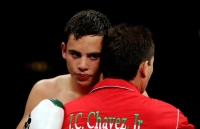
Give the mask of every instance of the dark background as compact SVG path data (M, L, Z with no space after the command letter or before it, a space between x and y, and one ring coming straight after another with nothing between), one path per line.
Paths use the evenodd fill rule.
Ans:
M106 3L102 1L67 2L65 1L61 2L49 1L45 3L30 1L28 2L11 2L6 4L7 7L4 12L2 21L6 22L1 27L6 29L2 32L7 35L2 37L4 39L1 44L2 56L2 94L3 98L2 107L6 107L8 114L4 118L4 120L10 123L8 128L15 128L21 119L23 114L27 98L30 91L35 82L41 79L48 78L67 73L65 62L62 58L61 53L60 44L63 38L63 31L65 24L74 14L83 9L94 9L104 13L114 25L123 22L127 22L135 24L142 24L149 28L152 32L156 48L154 67L154 72L147 88L147 91L150 97L159 99L171 103L182 111L188 118L189 122L195 125L197 129L199 126L198 119L199 121L199 97L197 98L199 86L200 72L199 68L200 66L199 59L200 29L199 10L198 3L168 3L133 2L127 2L123 1ZM48 66L46 71L37 71L42 62ZM34 63L37 69L31 69Z

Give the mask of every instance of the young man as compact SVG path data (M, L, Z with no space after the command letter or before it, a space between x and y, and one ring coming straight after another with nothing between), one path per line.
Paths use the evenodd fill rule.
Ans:
M107 30L111 27L111 23L105 15L100 12L93 10L83 10L74 15L67 23L65 27L65 32L66 42L62 42L61 45L62 55L66 62L69 73L70 74L62 75L49 79L44 79L37 82L33 87L29 95L26 105L24 114L22 119L18 125L16 129L22 129L24 126L29 114L42 100L51 98L55 98L59 100L64 104L70 101L80 97L90 92L92 88L95 84L101 80L101 72L99 68L100 56L102 46L102 42L104 38L107 34ZM146 96L149 96L146 92L142 93Z
M104 79L95 85L92 90L91 93L82 97L65 104L64 107L65 111L64 118L65 116L62 129L72 129L76 128L83 129L87 129L91 128L98 129L143 129L194 129L193 125L188 123L187 117L185 117L181 111L175 107L169 104L159 100L150 98L142 95L146 88L153 71L154 56L155 48L152 38L151 32L145 26L132 26L128 24L121 24L112 27L108 32L108 39L103 42L101 57L101 62L100 64Z
M63 57L66 61L68 70L70 74L62 75L49 79L44 79L39 81L33 86L28 98L26 105L25 110L23 117L18 125L16 129L22 129L24 126L29 114L42 100L51 98L55 98L59 100L63 103L66 103L90 92L92 88L100 79L101 72L99 68L100 56L102 46L102 42L104 37L107 33L108 28L110 28L111 24L107 17L103 14L97 11L93 10L83 10L74 15L67 23L64 30L66 35L66 42L62 42L61 47Z

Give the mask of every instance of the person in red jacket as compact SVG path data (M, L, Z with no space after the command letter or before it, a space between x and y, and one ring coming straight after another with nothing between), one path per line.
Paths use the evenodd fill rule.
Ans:
M110 28L108 32L108 36L104 42L102 48L100 65L104 79L95 85L92 90L91 93L65 104L64 107L65 114L62 129L194 129L194 125L190 124L186 116L176 107L168 103L142 95L146 88L149 80L153 72L153 68L155 47L152 37L151 31L146 27L141 25L137 26L131 25L132 24L121 23Z

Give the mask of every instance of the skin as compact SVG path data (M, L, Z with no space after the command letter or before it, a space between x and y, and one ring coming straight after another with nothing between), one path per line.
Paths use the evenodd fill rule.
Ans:
M71 84L72 88L80 89L83 94L88 93L91 89L99 80L100 70L99 71L100 55L102 46L101 42L103 37L102 36L98 36L88 35L89 36L85 36L76 42L74 42L73 38L75 37L71 36L70 37L69 41L65 46L65 43L62 43L61 47L62 49L62 55L64 59L66 59L67 68L69 72L71 75Z
M94 85L102 79L101 73L99 69L100 58L100 54L102 46L102 42L103 36L98 36L88 35L84 36L77 40L75 40L73 35L70 35L70 36L68 41L66 45L64 42L61 43L62 57L66 60L67 68L70 74L63 75L57 76L53 78L47 79L42 79L35 83L31 90L26 103L24 114L21 120L16 129L21 129L23 128L27 118L30 113L39 103L41 101L44 99L55 98L59 100L63 103L66 103L82 96L89 93ZM148 96L148 95L145 90L142 95Z
M141 63L136 75L136 76L133 80L129 81L136 86L137 86L137 87L140 92L140 93L144 93L146 92L145 90L147 86L153 72L153 68L154 58L153 56L150 61L150 65L149 66L148 61L145 61Z
M66 45L63 41L61 44L62 55L65 60L66 58L67 67L69 71L70 74L62 75L53 78L40 80L34 85L28 97L28 99L26 105L24 114L22 119L18 125L16 129L22 129L26 120L27 119L29 114L33 109L35 107L44 99L52 98L56 98L62 102L62 103L66 103L77 98L82 96L90 92L91 88L100 80L101 74L99 69L100 55L99 55L101 51L102 45L101 43L103 38L102 36L96 36L90 35L84 36L78 40L74 40L74 36L72 34L69 38L68 42Z

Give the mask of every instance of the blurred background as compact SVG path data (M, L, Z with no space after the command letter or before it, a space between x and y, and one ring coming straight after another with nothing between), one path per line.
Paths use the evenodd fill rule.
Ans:
M162 100L172 104L181 110L188 118L189 122L195 125L196 129L200 126L198 122L199 110L198 102L200 102L197 96L199 93L198 89L199 85L200 74L199 65L200 67L199 58L200 30L199 7L197 3L187 3L182 1L181 3L161 3L141 2L141 3L132 1L128 2L123 1L106 3L103 1L87 1L77 2L58 1L38 2L32 1L18 2L11 2L7 4L3 14L2 21L6 23L1 26L6 30L2 32L7 36L2 35L3 40L1 44L2 56L2 89L3 104L8 114L4 120L9 121L11 128L15 128L21 119L23 114L27 98L32 87L38 80L42 79L55 77L55 76L68 73L65 62L62 58L60 45L63 40L63 30L66 23L74 14L83 9L95 9L105 14L114 25L123 22L127 22L135 24L142 24L149 28L152 32L156 48L154 68L154 72L147 88L147 91L150 97Z

